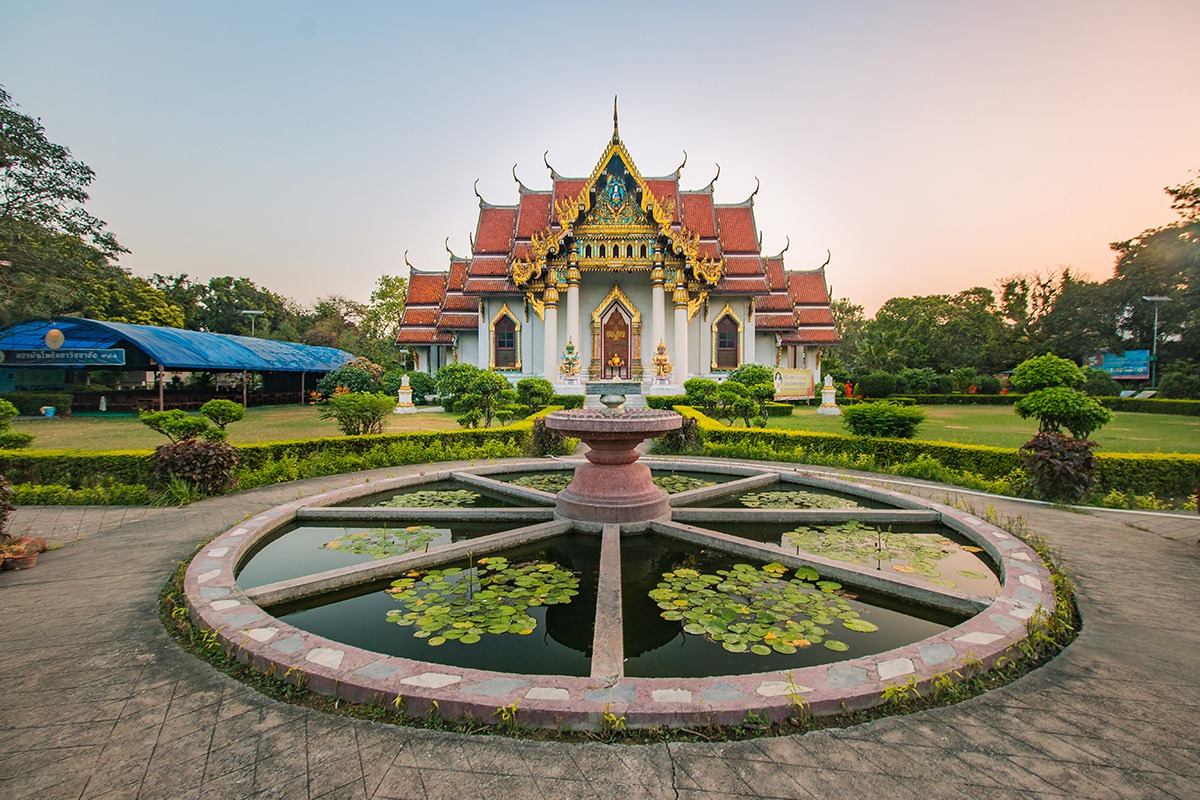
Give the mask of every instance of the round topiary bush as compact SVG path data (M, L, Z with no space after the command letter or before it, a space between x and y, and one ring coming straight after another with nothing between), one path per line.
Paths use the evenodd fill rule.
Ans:
M885 398L895 393L897 385L897 377L891 373L880 371L874 371L860 378L855 388L855 394L868 398Z
M917 427L925 420L925 413L917 406L906 407L887 402L873 402L844 407L842 411L845 426L855 435L897 438L913 438Z

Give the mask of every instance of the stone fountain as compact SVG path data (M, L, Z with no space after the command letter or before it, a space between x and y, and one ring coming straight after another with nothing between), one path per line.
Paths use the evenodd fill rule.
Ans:
M585 454L587 461L576 469L572 483L557 495L556 509L558 516L575 521L580 527L598 530L606 524L618 524L628 531L645 528L650 521L668 516L670 512L668 494L653 483L650 468L637 462L641 455L636 448L646 439L657 437L682 426L682 417L674 411L644 409L622 410L624 395L610 394L600 398L606 409L583 409L553 412L546 417L547 427L565 436L578 438L590 448Z

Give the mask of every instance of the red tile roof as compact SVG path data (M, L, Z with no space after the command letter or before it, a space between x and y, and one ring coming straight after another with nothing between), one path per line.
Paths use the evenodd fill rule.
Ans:
M461 294L448 294L442 307L444 311L456 311L461 312L478 311L480 301L479 298L466 296Z
M782 291L786 291L786 279L784 276L784 270L782 257L766 258L766 269L768 278L768 282L773 292Z
M759 277L764 275L764 266L762 260L759 256L738 255L725 257L725 276L752 276Z
M586 179L559 179L554 181L554 185L553 192L556 204L560 200L566 198L573 199L577 197L586 183Z
M506 279L494 278L482 278L468 277L465 292L473 294L519 294L516 286Z
M401 326L411 325L416 326L432 326L436 324L439 316L439 309L435 307L419 307L407 306L404 311L400 322Z
M457 330L468 329L473 330L477 328L479 319L478 313L444 313L439 317L437 325L439 330Z
M807 307L805 308L796 308L794 312L795 325L821 325L826 326L835 324L831 311L828 307Z
M516 234L517 238L529 238L532 233L541 231L549 226L551 213L552 197L551 192L538 192L534 193L523 193L521 197Z
M675 208L672 218L673 223L680 220L679 212L678 179L652 179L645 181L652 195L664 206L668 200L673 202Z
M764 295L770 293L765 277L722 277L714 291L715 294L743 294Z
M396 344L452 344L453 339L451 334L439 332L429 328L420 328L406 329L402 327L399 332L396 339Z
M713 202L711 190L701 192L680 192L679 196L682 207L682 222L690 231L705 238L716 237L717 233L713 212Z
M406 306L419 305L439 305L444 296L447 276L447 273L426 273L414 272L410 275L406 302Z
M778 312L766 313L758 312L754 317L756 329L761 330L794 330L793 314L789 310L784 312Z
M518 211L517 207L484 206L480 210L480 214L475 242L475 253L509 253Z
M468 263L466 260L454 259L451 263L447 285L447 292L461 292L466 280Z
M781 343L786 344L836 344L840 342L836 332L833 328L803 328L781 335Z
M756 298L755 303L756 312L764 312L779 311L791 314L793 307L790 299L785 292L778 292L772 291L770 294Z
M823 268L807 272L787 272L788 286L788 293L793 303L798 305L815 304L828 304L829 300L826 287Z
M716 206L715 210L717 219L719 236L723 250L727 253L758 253L759 249L752 208L749 204L737 206Z
M508 260L506 256L488 255L478 255L472 260L469 273L470 278L483 277L506 277L508 273Z
M722 254L719 243L714 239L705 241L701 241L698 246L698 258L720 259Z

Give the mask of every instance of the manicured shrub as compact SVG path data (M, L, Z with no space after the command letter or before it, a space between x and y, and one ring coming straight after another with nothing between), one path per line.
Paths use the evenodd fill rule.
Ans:
M1099 403L1110 410L1125 412L1162 414L1188 416L1200 416L1200 401L1194 400L1180 400L1152 398L1146 399L1114 397L1096 398Z
M670 409L677 405L689 405L689 398L685 395L647 395L645 399L647 406L652 409ZM789 414L792 408L789 405Z
M458 410L455 406L457 399L468 392L484 370L474 365L462 362L445 365L438 369L434 377L439 403L448 411L454 412Z
M855 388L855 394L863 397L876 399L887 397L896 392L897 380L895 375L882 371L875 371L859 378Z
M537 418L533 423L531 438L532 455L540 457L568 455L570 450L567 439L547 426L543 418Z
M735 381L745 386L750 387L760 384L773 384L773 371L767 367L754 363L747 363L740 366L729 373L727 380Z
M980 373L974 367L964 367L951 370L950 377L954 392L963 393L971 393L971 387L974 386L978 392L978 383L981 377Z
M1028 478L1034 496L1041 499L1076 502L1086 497L1096 484L1097 470L1096 460L1091 450L1096 447L1096 443L1085 438L1069 437L1059 433L1042 431L1036 435L1019 450L1023 470Z
M526 406L532 411L538 411L550 404L554 396L553 384L544 378L528 377L518 381L516 385L516 392L520 403Z
M56 408L56 414L64 416L70 415L72 403L72 394L63 392L12 392L0 394L0 398L12 403L17 409L20 415L27 416L40 416L42 407L50 406Z
M0 450L13 450L26 448L30 447L34 437L30 434L10 430L8 431L0 431Z
M11 426L11 422L19 413L17 407L7 400L0 399L0 431L8 430Z
M1159 396L1169 399L1185 399L1200 400L1200 376L1190 375L1179 373L1170 373L1162 377L1158 390Z
M1042 356L1028 359L1015 368L1010 378L1010 384L1019 392L1026 393L1049 387L1078 387L1085 381L1082 369L1069 360L1048 353Z
M164 411L144 411L139 414L140 421L149 428L164 435L173 443L201 436L209 427L208 420L203 417L194 416L178 409Z
M843 411L844 423L854 435L897 438L912 438L918 426L925 418L924 412L915 407L905 407L887 402L874 402L848 407Z
M1075 389L1064 386L1041 388L1030 394L1015 404L1014 409L1021 418L1038 418L1040 432L1055 433L1065 429L1081 439L1085 439L1112 419L1112 413L1094 399Z
M976 385L978 393L988 395L997 395L1001 392L1002 385L1000 380L994 376L990 375L980 375Z
M58 484L19 484L14 486L13 500L21 505L58 505L143 506L151 502L148 487L144 485L111 485L74 488Z
M235 401L224 399L214 399L206 402L200 408L200 413L223 432L227 425L243 419L245 415L245 407Z
M155 448L152 469L158 486L164 487L173 479L184 481L200 493L207 496L221 494L237 486L232 474L238 459L237 451L229 445L222 442L211 442L194 439L187 439Z
M560 407L564 409L578 409L583 407L585 399L584 395L567 395L555 394L552 399L552 405ZM647 398L647 404L654 409L660 406L650 405L650 398Z
M1111 397L1118 396L1122 390L1121 385L1106 371L1094 368L1086 368L1084 382L1081 387L1085 394L1095 397Z
M387 414L395 408L397 399L388 395L368 392L339 392L335 391L320 409L319 414L320 419L334 419L343 433L347 435L359 435L375 433L382 433L383 421Z
M654 440L652 452L658 454L677 454L693 452L700 446L700 436L696 419L685 414L680 428L672 430Z
M700 409L707 414L713 414L717 407L720 384L710 379L700 378L691 378L684 382L684 388L689 404Z
M338 387L353 393L368 393L381 391L382 387L383 368L367 359L361 357L327 373L317 381L316 390L324 397L330 397Z
M939 392L939 377L933 369L927 368L907 368L897 373L897 380L896 391L905 394L926 394Z

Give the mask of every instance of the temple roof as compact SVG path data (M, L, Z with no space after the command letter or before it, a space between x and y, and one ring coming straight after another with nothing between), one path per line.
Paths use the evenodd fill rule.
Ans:
M701 189L681 189L680 180L683 165L668 175L643 178L614 128L614 135L588 177L564 177L551 168L549 189L531 189L518 181L518 201L512 205L493 205L481 199L471 256L462 259L452 256L449 273L413 272L399 343L450 339L452 331L476 327L482 295L517 296L530 292L530 282L543 273L526 271L514 277L514 265L525 267L552 257L562 260L567 243L599 195L604 175L623 179L646 215L645 229L656 230L670 259L684 259L700 290L715 295L752 295L761 328L801 337L828 338L833 329L823 268L804 272L785 272L782 256L764 257L754 215L754 195L741 203L716 204L713 192L716 177Z

